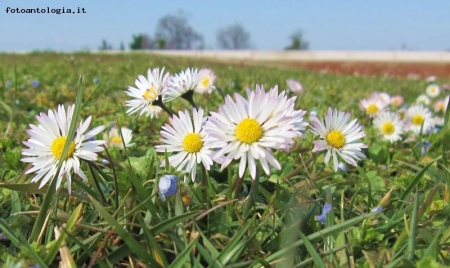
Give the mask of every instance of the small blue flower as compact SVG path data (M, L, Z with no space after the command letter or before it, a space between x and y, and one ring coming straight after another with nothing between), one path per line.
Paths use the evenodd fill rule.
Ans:
M165 175L160 179L159 184L159 190L158 192L162 201L166 202L166 197L168 197L172 196L176 193L177 189L177 185L178 179L175 175Z
M325 224L326 219L326 215L320 214L322 215L318 215L316 216L317 220L323 224Z
M322 213L322 214L316 216L317 220L320 221L323 225L324 223L325 225L326 215L332 211L332 205L328 203L327 203L323 206Z
M382 206L378 206L374 208L370 211L373 212L381 212L383 210Z
M7 236L5 234L1 233L0 234L0 241L3 240L8 240Z
M100 80L96 77L93 79L93 83L97 85L98 84L100 83Z
M35 88L39 87L40 84L38 80L33 80L32 85L34 88Z
M11 80L7 80L5 84L6 89L7 89L11 88L12 84L12 81Z
M420 143L418 145L421 149L421 155L423 156L427 153L429 146L430 148L430 142L428 141L424 141L426 142Z
M332 209L332 205L327 203L326 203L323 208L322 213L322 214L326 214L325 215L329 213L329 211L330 213Z

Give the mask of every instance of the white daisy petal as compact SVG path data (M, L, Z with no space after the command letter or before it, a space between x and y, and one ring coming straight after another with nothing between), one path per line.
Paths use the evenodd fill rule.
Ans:
M36 172L35 176L30 181L35 182L40 181L39 188L56 177L56 188L58 188L63 184L62 179L66 177L69 194L71 193L71 172L84 175L80 168L79 158L90 160L94 160L98 157L96 153L104 149L98 146L105 141L93 141L83 142L84 138L88 139L102 131L104 127L98 127L85 134L91 120L90 116L86 121L80 122L79 126L76 130L77 136L71 141L67 141L67 134L73 115L74 105L68 106L67 113L63 105L59 105L57 110L49 111L47 115L42 113L36 117L40 125L30 125L30 129L26 132L31 136L28 140L22 143L29 147L22 150L22 155L28 156L20 160L33 164L31 168L24 173L28 174ZM69 149L65 160L62 160L62 165L59 174L56 174L57 166L60 161L61 155L66 142L69 142Z
M338 171L338 155L349 164L356 165L356 161L366 157L363 153L355 154L350 150L360 150L367 147L365 144L357 142L360 138L365 137L365 133L361 130L361 127L357 124L356 119L350 122L350 113L339 112L335 109L328 108L324 121L320 121L315 116L312 121L313 121L310 131L321 138L319 140L313 141L314 145L313 152L327 151L324 158L324 163L327 164L332 157L334 171Z
M176 154L171 155L169 158L169 164L179 170L183 170L190 173L192 182L196 177L196 172L197 164L202 164L208 171L212 162L212 156L213 152L208 149L212 147L210 137L202 130L202 122L204 122L203 111L202 109L194 109L192 120L187 110L178 112L178 115L174 115L169 121L171 125L166 124L166 125L162 127L160 141L167 144L154 146L157 152L176 152Z
M278 169L282 169L277 160L272 156L272 150L281 149L289 150L293 142L293 138L300 136L306 125L303 121L303 116L306 112L294 110L295 98L288 99L284 91L278 94L278 87L271 88L269 92L265 92L263 86L257 85L254 91L247 89L247 99L236 93L234 95L235 102L229 95L225 97L225 104L220 107L217 113L213 112L205 125L205 130L214 142L224 142L223 146L216 146L220 148L214 156L214 160L222 158L222 169L231 163L232 159L239 159L239 176L242 177L248 165L251 178L256 180L256 160L258 160L266 173L270 174L269 164Z

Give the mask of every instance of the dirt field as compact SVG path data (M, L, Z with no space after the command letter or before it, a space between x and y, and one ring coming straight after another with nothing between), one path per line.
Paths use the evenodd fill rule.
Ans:
M380 76L408 77L413 78L425 78L433 75L442 78L450 78L450 64L417 63L380 63L366 62L368 63L360 62L315 62L285 62L280 64L289 67L300 68L322 72L345 74L373 75Z

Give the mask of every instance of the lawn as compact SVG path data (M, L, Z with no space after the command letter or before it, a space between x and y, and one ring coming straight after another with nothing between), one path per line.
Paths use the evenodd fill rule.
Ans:
M286 66L220 63L208 60L165 57L137 53L117 54L69 54L35 53L24 55L0 54L0 265L7 267L209 267L445 267L450 264L449 179L450 130L448 124L449 112L445 113L446 80L436 80L335 74L309 71ZM129 86L139 88L135 81L139 75L147 76L147 69L164 68L182 88L188 81L181 72L189 68L209 68L214 72L216 89L204 94L189 90L182 97L162 99L165 110L151 117L137 113L128 114L126 103L133 99L126 92ZM68 120L58 148L53 141L50 151L59 155L53 166L55 174L67 169L72 182L52 176L30 160L26 149L34 147L30 134L38 140L48 138L39 130L48 129L49 116L62 104L66 108L74 103L73 120ZM177 140L171 136L181 125L200 109L210 118L197 125L203 129L182 137L181 149L205 161L191 161L183 168L176 163L177 151L167 141ZM69 137L91 144L103 139L108 142L96 148L97 160L83 160L77 173L65 165L70 156L88 154L69 142ZM330 108L337 110L344 126L352 120L354 134L348 134L333 122ZM89 133L79 125L89 117L93 118L86 130L104 125L106 130ZM300 81L304 91L295 93L287 83L288 78ZM329 161L325 146L344 155ZM390 125L383 121L382 113L399 121ZM233 147L225 135L233 135L240 147ZM267 92L277 85L279 91L269 96ZM319 127L328 112L324 131ZM282 109L273 106L286 101ZM215 155L210 164L205 164L211 155ZM238 114L243 109L247 109L247 115ZM143 94L155 94L151 89Z

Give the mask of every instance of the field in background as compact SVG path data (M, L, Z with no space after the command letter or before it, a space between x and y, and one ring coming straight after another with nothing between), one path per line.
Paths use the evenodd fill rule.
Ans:
M149 52L161 55L165 55L177 57L187 57L207 59L214 59L218 61L238 63L242 64L283 66L306 69L326 73L328 72L342 74L361 75L391 76L413 78L422 78L434 75L440 77L450 77L450 52L406 52L402 51L388 52L362 52L340 51L228 51L167 51L166 50Z

